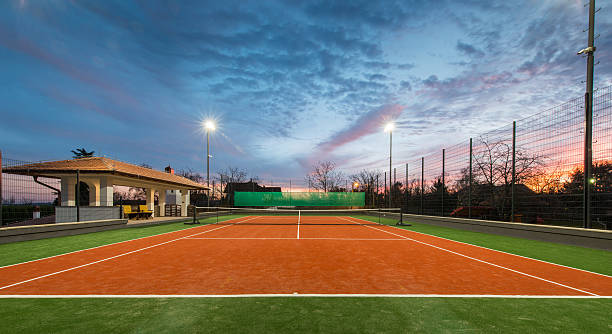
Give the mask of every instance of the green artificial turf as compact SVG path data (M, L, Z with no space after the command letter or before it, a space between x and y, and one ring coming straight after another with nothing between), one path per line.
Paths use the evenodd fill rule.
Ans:
M609 312L612 307L612 299L523 299L481 298L307 298L278 297L274 298L221 298L97 299L0 299L1 318L0 333L207 333L211 332L222 333L402 333L411 332L434 333L467 332L474 333L609 333L612 328L612 319Z
M78 235L45 239L29 241L18 242L0 245L0 266L9 265L66 253L113 243L160 234L194 227L194 225L187 225L182 222L159 225L128 228ZM211 223L217 220L213 217L205 219L200 219L201 223ZM225 220L241 217L239 216L226 216L218 218Z

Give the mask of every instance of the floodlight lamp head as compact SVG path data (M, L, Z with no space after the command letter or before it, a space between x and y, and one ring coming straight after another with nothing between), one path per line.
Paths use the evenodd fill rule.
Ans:
M214 122L210 120L206 120L204 124L205 129L209 131L215 130L216 127L215 126Z
M386 132L392 132L394 130L395 126L393 122L390 122L386 124L384 130Z

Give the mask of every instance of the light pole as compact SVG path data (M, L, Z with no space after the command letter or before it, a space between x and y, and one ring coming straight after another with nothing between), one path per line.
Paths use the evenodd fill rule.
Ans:
M207 173L207 207L210 207L210 171L209 173L210 159L211 155L210 154L210 132L215 130L215 123L209 120L205 122L205 126L207 137L207 145L206 149L207 153L206 165Z
M392 188L393 186L391 181L392 161L392 133L394 129L394 122L390 122L386 124L385 128L385 132L389 132L389 144L390 142L389 149L389 208L393 207L392 206Z

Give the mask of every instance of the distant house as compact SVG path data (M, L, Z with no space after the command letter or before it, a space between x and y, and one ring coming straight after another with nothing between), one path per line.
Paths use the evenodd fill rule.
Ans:
M224 191L224 192L228 194L232 194L237 191L242 192L281 192L281 187L271 187L261 186L256 182L252 180L246 182L232 182L228 183Z
M224 191L227 195L228 204L233 205L234 201L234 194L236 191L241 192L281 192L281 187L270 187L262 186L252 180L246 182L231 182L227 184Z

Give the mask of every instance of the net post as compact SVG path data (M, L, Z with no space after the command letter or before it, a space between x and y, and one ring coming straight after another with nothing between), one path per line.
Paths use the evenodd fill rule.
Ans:
M400 207L400 218L396 225L401 226L412 226L412 225L408 223L404 223L403 220L403 208Z

